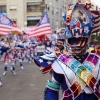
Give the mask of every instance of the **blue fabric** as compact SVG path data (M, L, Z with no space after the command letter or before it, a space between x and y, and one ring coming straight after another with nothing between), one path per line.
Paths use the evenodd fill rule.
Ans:
M20 45L17 45L17 47L19 47L23 49L24 49L24 46Z
M0 50L4 52L5 52L10 49L9 48L9 47L2 47Z
M7 47L2 47L0 50L1 51L0 54L1 56L10 49Z
M8 68L7 65L5 65L4 70L5 71L7 71Z
M98 98L93 94L89 94L83 93L79 95L75 100L98 100Z
M9 49L8 47L2 47L0 50L0 58L5 52L6 54Z
M66 82L64 76L65 75L59 74L58 74L54 72L54 78L57 82L61 83L61 87L63 90L67 90L68 88L66 84Z
M0 53L0 55L1 57L4 53L2 50Z
M24 65L22 64L24 63L20 62L20 67Z
M46 88L44 94L44 100L59 100L59 95L58 91L55 91L48 88Z
M12 66L12 71L16 70L15 69L15 66L13 64Z
M83 55L81 59L76 57L76 56L73 57L81 63L83 63L87 57L89 53L87 52L84 56Z
M42 56L38 57L34 59L35 63L39 66L43 66L45 68L51 66L51 63L48 63L49 60L46 60L42 58L40 57ZM41 61L40 62L40 60L41 60Z

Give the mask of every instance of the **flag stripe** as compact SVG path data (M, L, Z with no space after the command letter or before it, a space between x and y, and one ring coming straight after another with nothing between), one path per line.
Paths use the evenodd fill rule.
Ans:
M21 29L13 27L0 24L0 35L2 35L2 32L7 32L6 35L7 34L12 31L16 31L21 32L22 35L22 33ZM5 35L6 34L4 34L4 35Z
M47 30L43 29L45 30L39 30L33 34L29 34L29 36L39 34L41 34L41 32L46 32L50 31L51 33L51 29L50 28Z
M100 16L96 18L95 18L94 22L96 22L100 21Z
M11 26L7 26L0 24L0 36L5 36L9 34L10 31L11 33L11 29L12 27Z
M94 33L100 31L100 12L96 11L91 11L92 15L94 18L93 28L92 33Z
M10 33L7 32L0 32L0 36L6 36Z
M50 24L45 24L47 25L37 26L39 27L34 27L33 29L26 31L24 31L28 34L33 34L34 32L35 31L36 31L43 28L50 27Z
M97 27L92 30L92 33L98 32L100 30L100 26Z
M32 33L36 32L40 30L43 30L52 29L48 26L43 27L45 28L40 28L31 32Z
M47 27L40 29L33 32L29 33L29 35L39 33L45 31L51 30L51 28L50 27Z
M42 32L38 34L31 35L28 37L35 37L40 36L46 34L51 34L51 31L44 31L46 32Z
M35 27L35 30L33 27L32 31L33 31L40 28L44 28L45 26L49 26L50 28L50 24L45 24L37 27Z
M97 28L95 27L100 26L100 22L98 22L94 24L94 28Z
M12 31L9 29L4 28L6 29L3 28L0 28L0 32L3 32L1 31L6 32Z

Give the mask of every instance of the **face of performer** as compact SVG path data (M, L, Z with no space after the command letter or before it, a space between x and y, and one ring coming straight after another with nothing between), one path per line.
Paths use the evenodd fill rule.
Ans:
M71 37L73 38L68 38L68 42L71 48L72 54L74 54L78 56L79 56L83 55L86 51L88 42L88 38L82 37L77 38L75 37Z
M57 40L57 47L61 50L65 49L64 48L64 42L60 40Z

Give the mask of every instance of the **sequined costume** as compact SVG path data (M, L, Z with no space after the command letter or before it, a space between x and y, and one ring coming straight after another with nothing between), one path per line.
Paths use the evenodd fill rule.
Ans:
M77 3L74 7L73 11L72 12L71 21L69 25L66 29L67 45L69 46L69 50L68 54L61 54L58 58L55 53L49 53L42 56L38 57L35 59L35 63L39 66L42 72L43 73L50 72L51 78L51 80L48 80L44 94L44 100L59 100L59 90L62 89L62 96L61 100L99 100L100 96L100 58L97 54L88 52L88 46L90 38L90 35L94 32L95 26L94 21L96 21L94 17L92 15L88 5L91 5L89 4L85 4L87 5ZM76 12L81 13L82 16L75 16ZM84 21L84 15L86 19Z

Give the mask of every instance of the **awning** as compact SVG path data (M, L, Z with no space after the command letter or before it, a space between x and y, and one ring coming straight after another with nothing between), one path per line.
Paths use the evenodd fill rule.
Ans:
M10 6L10 9L15 9L16 11L17 7L18 6Z
M41 18L41 16L29 16L28 15L27 20L40 20Z
M27 5L40 5L42 3L40 2L28 2Z

